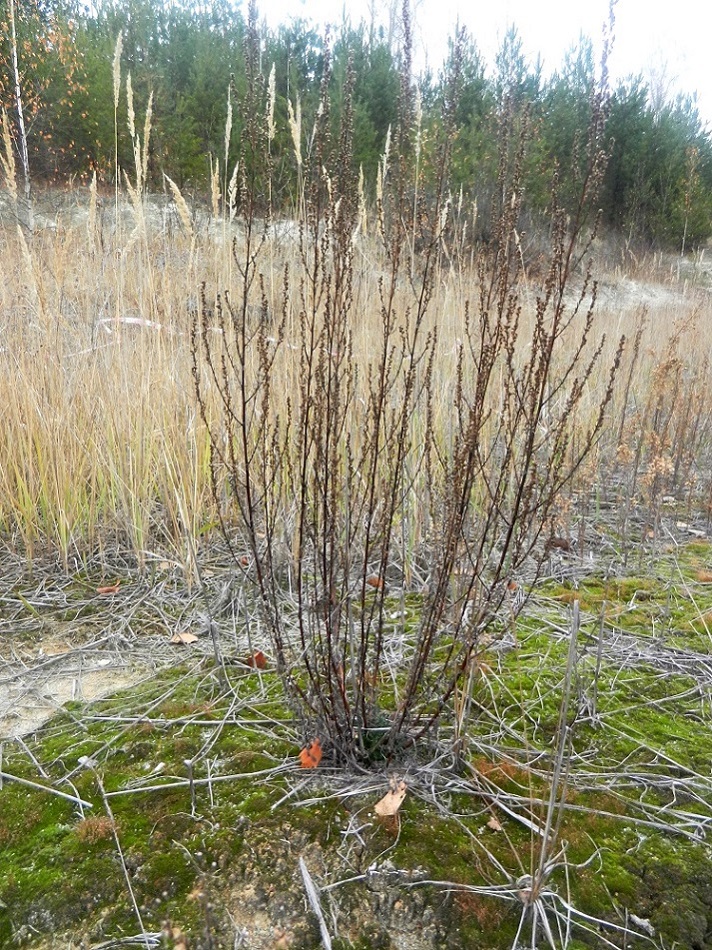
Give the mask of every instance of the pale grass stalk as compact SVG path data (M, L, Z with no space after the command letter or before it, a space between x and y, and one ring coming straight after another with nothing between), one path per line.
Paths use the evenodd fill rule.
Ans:
M416 266L415 253L415 235L417 231L417 220L419 196L420 174L420 164L422 144L422 124L423 114L420 88L416 86L414 106L415 138L414 144L415 156L415 167L413 201L413 218L410 233L411 267L411 280L414 274ZM444 231L442 225L440 231Z
M142 182L144 189L148 178L148 166L149 144L152 125L153 91L150 92L144 124L144 133L142 155L141 161L142 177Z
M368 231L368 223L367 206L364 181L363 166L361 165L359 169L358 190L358 222L356 231L354 235L354 241L359 234L367 237Z
M181 223L185 233L192 241L194 238L194 231L190 211L186 202L178 186L169 176L164 174L164 178L168 183L175 201Z
M117 112L119 100L121 77L121 59L123 44L123 35L119 31L115 46L113 60L113 80L114 108Z
M142 197L144 190L143 165L142 153L140 136L136 135L133 140L133 147L134 161L136 176L135 190L139 197Z
M298 93L296 99L296 110L292 106L291 100L288 99L288 121L293 147L297 169L297 204L296 213L298 218L303 217L302 213L304 197L302 142L302 116L301 103Z
M130 71L127 76L126 84L127 104L127 113L128 129L132 142L134 142L136 137L135 120L134 101L131 75Z
M220 201L221 197L220 190L220 176L219 159L216 158L214 162L211 155L210 160L211 171L210 175L211 189L211 205L213 217L216 221L220 214Z
M143 144L135 129L135 117L130 72L127 79L128 125L132 139L136 180L134 186L130 181L128 175L124 175L134 216L135 226L123 251L125 261L134 246L138 245L141 259L139 264L149 278L147 299L142 300L140 308L143 316L149 315L155 319L157 310L155 289L153 285L154 273L152 256L148 251L148 236L144 197L147 182L148 160L152 115L153 93L149 96L144 123ZM117 319L121 315L117 312Z
M138 191L131 182L128 175L124 170L124 179L134 215L134 228L122 250L122 256L125 258L134 246L146 233L144 215L142 202Z
M127 108L127 123L132 145L136 178L135 185L131 183L128 174L124 169L124 178L134 215L135 225L133 230L124 249L124 256L141 238L146 236L145 218L142 201L143 183L143 166L140 140L136 133L134 100L131 76L129 71L126 82Z
M225 175L227 173L229 162L229 156L231 139L233 122L233 112L231 92L231 86L228 87L227 107L227 111L224 140L224 161Z
M300 171L303 163L302 154L302 147L301 143L302 137L302 115L300 97L297 94L296 101L296 111L292 106L291 100L288 100L288 121L297 167Z
M231 206L232 200L230 196L230 185L227 179L229 171L229 158L233 124L232 87L232 83L228 86L227 105L227 110L224 139L224 178L223 185L224 211L227 206L227 216L231 222L233 216ZM225 238L226 230L223 226L223 241ZM225 215L222 223L225 225Z
M269 76L267 90L267 112L266 116L267 130L267 155L271 161L272 145L276 132L276 128L274 119L274 115L276 96L276 74L275 65L273 62ZM268 204L271 215L272 211L272 177L270 173L268 177Z
M228 203L229 211L229 222L233 221L237 212L238 177L239 169L239 160L235 164L231 178L227 188Z
M391 127L389 126L387 133L383 152L379 160L377 171L376 194L376 207L378 227L378 232L382 241L386 241L384 209L384 193L386 185L390 156L391 134Z
M119 201L120 179L118 143L118 110L121 82L121 57L123 45L123 34L119 32L115 46L113 61L113 82L114 104L114 136L115 158L115 207L116 223L118 228L119 216Z
M88 221L87 227L90 244L95 248L97 240L97 212L98 200L97 187L96 170L94 170L89 190L90 192L90 199Z
M270 72L268 82L268 95L267 120L268 142L270 146L274 139L276 131L274 119L274 114L276 98L276 68L273 62Z

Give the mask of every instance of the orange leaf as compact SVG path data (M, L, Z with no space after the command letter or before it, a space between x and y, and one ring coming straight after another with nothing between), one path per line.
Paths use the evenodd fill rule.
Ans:
M371 587L375 589L379 590L383 589L384 585L384 580L379 576L374 574L370 575L366 578L366 584Z
M244 555L240 557L239 562L242 567L245 568L249 567L250 563L250 558L246 555Z
M113 585L105 586L98 587L96 593L103 595L109 595L114 594L118 592L120 588L120 582L118 579Z
M245 661L247 666L257 669L265 669L267 665L267 658L263 651L259 650L255 650Z
M699 570L697 574L697 578L700 582L705 583L712 583L712 572L703 570Z
M398 811L406 795L407 787L405 782L401 781L397 785L393 782L391 788L381 800L375 805L374 810L376 814L382 817L394 816Z
M323 754L320 739L316 738L309 746L301 750L299 757L302 768L315 768L319 765Z

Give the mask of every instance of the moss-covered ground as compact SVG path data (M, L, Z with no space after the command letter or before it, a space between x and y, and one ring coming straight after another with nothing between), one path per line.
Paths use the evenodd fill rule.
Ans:
M322 946L318 922L307 901L300 857L320 890L320 902L335 948L509 948L515 946L541 946L712 949L712 635L712 545L698 541L658 555L646 570L543 583L516 622L514 649L487 649L480 658L462 763L437 762L437 741L394 770L346 775L325 757L317 770L301 769L298 754L303 738L285 703L275 671L228 665L229 687L209 652L182 658L141 685L90 705L75 704L35 735L3 743L0 806L0 947L158 946L188 948ZM397 771L409 790L397 816L379 819L373 809ZM580 627L573 627L573 601L580 605Z

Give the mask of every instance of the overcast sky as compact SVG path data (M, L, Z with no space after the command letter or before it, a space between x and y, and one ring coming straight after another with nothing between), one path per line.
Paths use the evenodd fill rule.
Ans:
M415 8L415 51L418 64L427 61L437 69L446 51L446 40L458 19L467 26L488 62L492 63L503 34L511 24L517 25L526 53L534 60L540 53L547 73L561 64L564 54L583 32L591 37L600 50L603 24L608 20L608 0L410 0ZM663 74L671 92L697 93L701 117L712 127L712 4L706 12L708 0L619 0L615 9L615 41L610 63L612 75L617 78L642 72L647 79L652 69L658 75ZM317 25L341 21L344 5L340 0L258 0L259 10L271 26L294 17L310 19ZM398 0L348 0L344 8L353 21L370 18L369 3L379 12Z

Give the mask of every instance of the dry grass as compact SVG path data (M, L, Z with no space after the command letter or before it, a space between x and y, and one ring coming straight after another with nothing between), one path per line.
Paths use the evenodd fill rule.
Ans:
M116 218L114 208L101 205L89 214L90 197L78 192L64 197L65 207L32 236L23 235L6 212L1 219L0 244L5 279L0 286L1 337L0 342L0 531L7 542L32 554L50 545L66 560L117 542L131 547L139 559L156 545L188 566L190 548L216 520L209 489L208 438L197 417L190 372L189 325L205 280L208 321L217 294L239 286L230 242L243 240L236 225L193 211L193 223L185 222L187 208L144 200L141 219L128 204ZM687 278L663 283L636 270L635 282L618 272L604 277L597 325L608 332L611 350L621 332L631 341L617 383L614 408L597 458L585 475L604 484L616 461L617 472L637 472L633 491L647 492L652 504L667 491L702 492L709 463L707 365L711 344L710 293ZM283 268L299 274L299 247L293 224L274 223L259 254L263 287L254 293L255 318L278 323L284 313L286 341L275 368L283 409L298 380L300 283L292 278L288 299L283 299ZM434 368L434 426L445 434L449 428L458 344L465 338L466 301L478 298L475 267L455 267L443 256L427 318L439 331L439 346ZM354 293L353 359L366 368L379 333L377 284L387 265L375 241L361 233L357 238ZM607 382L603 373L589 394L592 413ZM536 286L532 279L524 299L531 305L522 320L533 320ZM413 303L411 288L404 282L398 290L401 311ZM358 438L358 419L353 420L354 438Z

